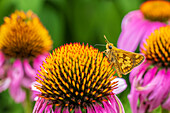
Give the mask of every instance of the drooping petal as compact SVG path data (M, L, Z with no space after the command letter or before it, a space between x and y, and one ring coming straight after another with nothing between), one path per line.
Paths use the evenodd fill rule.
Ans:
M16 102L20 102L24 101L26 95L22 88L21 87L21 82L24 75L22 64L20 60L18 58L13 64L12 68L10 68L8 72L8 76L11 77L12 80L9 88L11 96L13 97Z
M112 106L107 102L103 101L102 104L103 102L104 109L105 109L107 113L116 113L115 108L112 107L114 106Z
M149 94L148 100L152 102L150 105L149 110L150 111L151 111L156 108L162 103L165 98L165 96L166 96L169 89L169 87L167 87L167 83L168 84L170 83L170 79L168 76L167 78L166 69L163 69L159 71L155 78L158 77L160 78L156 80L159 80L154 82L158 83L157 84L157 85L152 92L150 96Z
M63 111L63 113L69 113L69 111L68 107L65 107Z
M43 113L43 111L44 111L47 104L47 103L44 99L40 98L36 101L35 107L34 105L33 113Z
M87 113L95 113L95 112L92 106L87 106Z
M56 107L54 113L61 113L61 107Z
M33 67L36 71L37 74L39 69L40 71L40 67L42 64L44 60L45 62L45 59L48 54L43 54L45 55L40 55L36 57L33 61Z
M2 66L5 60L5 58L4 54L0 51L0 68Z
M96 104L93 104L94 109L96 113L108 113L104 110L106 109L102 109L104 108L102 107L97 103L94 103Z
M135 77L131 84L131 90L129 95L128 96L128 97L130 104L132 112L133 113L137 113L137 103L139 96L139 92L136 91L135 85L136 83L135 84L136 77Z
M117 88L113 90L113 93L118 94L124 91L127 87L127 85L125 79L121 78L116 78L111 82L115 82L118 81L118 83Z
M21 85L26 88L30 88L31 86L31 82L32 84L33 80L25 76L24 77L22 80Z
M155 32L153 31L163 26L166 26L166 24L161 22L149 22L147 28L146 26L146 31L144 35L142 41L141 39L140 48L146 49L142 46L145 46L142 44L146 43L146 39L149 38L147 37L151 35L151 33Z
M143 13L142 15L141 11L137 10L129 12L126 16L125 14L125 16L122 21L122 22L121 26L122 30L127 29L127 28L129 25L130 24L135 21L136 23L136 20L139 20L137 19L142 20L143 18Z
M73 113L82 113L80 106L77 108L75 108L75 112Z
M0 92L1 92L7 89L9 86L11 82L11 79L8 77L2 80L0 80Z
M52 105L47 105L45 109L45 113L54 113L53 108L52 110Z
M34 79L36 74L36 73L35 69L32 68L27 59L24 59L23 63L26 75L32 79Z
M112 107L113 107L116 112L117 113L124 113L124 110L123 106L120 101L116 95L110 95L110 97L108 97L108 98L110 102Z
M41 84L35 81L35 83L34 81L31 85L31 88L30 88L32 92L32 99L36 101L37 101L39 97L37 95L41 94L41 92L34 86L37 85L41 85Z
M167 97L163 103L162 106L165 110L166 109L170 110L170 85L168 81L169 86L168 87L169 90L168 91ZM166 78L170 79L170 69L167 70Z
M118 45L118 48L129 51L135 51L145 32L145 30L148 24L148 21L145 20L141 18L133 17L136 18L135 20L129 23L126 27L126 29L122 29L122 31L119 37L117 45Z

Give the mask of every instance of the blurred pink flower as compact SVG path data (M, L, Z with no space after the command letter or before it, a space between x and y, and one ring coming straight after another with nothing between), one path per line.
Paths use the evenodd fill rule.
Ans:
M14 13L10 15L12 16L8 17L5 17L4 21L5 21L3 25L1 25L0 30L0 93L8 88L11 96L17 102L23 102L25 99L26 94L25 90L30 88L31 83L35 80L36 70L40 68L40 66L47 55L49 51L52 47L52 42L51 38L48 33L48 32L41 23L39 19L33 12L29 11L26 13L22 11L17 11Z
M70 113L68 112L76 113L80 113L84 112L91 113L124 113L124 109L120 101L115 93L119 93L124 90L127 86L125 80L121 79L114 79L116 78L114 70L108 61L106 57L103 57L103 54L96 49L91 46L90 47L78 44L77 42L73 44L67 44L58 48L51 54L47 57L41 68L41 69L37 75L37 81L34 83L32 88L38 97L39 98L35 97L36 103L34 107L33 113L40 113L44 112L59 113ZM120 89L120 91L117 90Z
M131 89L130 93L128 96L132 110L133 113L143 113L150 112L157 108L157 107L161 105L164 109L170 110L170 47L170 26L165 26L167 27L160 27L160 29L154 31L144 42L141 47L141 52L145 55L146 59L143 64L133 69L134 70L130 73L130 77Z
M129 51L135 51L139 44L142 44L142 41L146 39L148 35L150 35L154 30L167 24L169 24L170 18L170 3L169 1L159 0L150 0L145 2L141 5L140 10L136 10L129 13L125 16L122 22L121 29L122 27L122 31L119 37L118 42L117 44L118 48Z

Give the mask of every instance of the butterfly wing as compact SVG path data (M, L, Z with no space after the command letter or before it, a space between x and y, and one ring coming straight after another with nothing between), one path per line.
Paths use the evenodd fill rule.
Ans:
M116 67L119 67L119 71L121 74L125 74L125 75L129 73L132 69L140 64L144 61L144 56L138 53L135 53L126 51L116 48L115 50L115 54L117 62L116 66L117 64L118 66Z

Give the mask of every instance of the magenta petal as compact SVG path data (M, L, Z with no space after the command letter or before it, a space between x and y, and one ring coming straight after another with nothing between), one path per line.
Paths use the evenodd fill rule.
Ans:
M110 101L111 105L116 112L116 113L120 113L120 112L124 113L124 109L123 106L120 101L116 95L110 95L110 97L108 97L109 101Z
M87 113L96 113L93 108L92 106L88 107L90 106L87 106Z
M131 90L129 95L128 96L128 97L132 111L132 113L137 113L137 103L139 96L139 92L136 91L135 87L134 83L135 85L135 79L131 85Z
M170 95L169 97L162 105L163 108L166 109L170 110Z
M104 109L105 109L107 113L116 113L116 112L112 106L107 102L103 102L105 101L101 102L103 103Z
M139 103L142 105L139 106L138 111L137 113L146 113L146 110L148 106L148 104L144 104L141 102Z
M47 104L47 102L45 102L45 100L41 98L39 98L36 103L33 110L33 113L43 113L44 110Z
M169 91L169 87L167 87L167 83L168 85L170 82L170 78L167 78L166 71L167 70L163 69L159 71L155 78L158 76L161 76L162 78L163 79L159 78L161 79L156 79L159 81L154 81L158 84L157 85L153 91L152 92L148 99L153 103L150 105L149 111L151 111L157 107L162 103L165 98L164 96L168 93L166 92Z
M63 113L69 113L69 111L68 107L65 107L63 111Z
M142 44L146 43L146 39L150 36L152 32L155 32L153 31L159 28L159 27L166 26L166 24L161 22L149 22L149 23L146 29L145 35L144 35L142 40L140 44L140 47L144 49L145 51L144 45Z
M82 113L82 112L80 108L80 107L76 108L75 107L75 112L73 113Z
M168 85L169 91L168 89L169 92L167 94L168 99L167 97L166 100L163 102L162 107L166 109L170 110L170 94L169 96L170 88L170 83L169 85L170 82L168 82L169 86ZM168 69L166 76L166 78L170 79L170 69Z
M56 107L54 113L61 113L61 107Z
M141 40L142 39L145 32L146 26L147 28L148 21L140 20L136 23L136 22L131 24L134 24L128 27L130 28L126 28L128 29L122 31L122 34L121 32L117 45L118 43L118 48L129 51L135 51Z
M127 85L125 79L121 78L116 78L112 81L110 82L114 82L118 81L118 83L117 88L113 90L114 95L115 94L118 94L124 91L127 87Z
M33 81L33 80L27 77L25 77L23 78L21 83L23 87L28 88L30 88Z
M33 67L36 71L37 74L38 71L36 70L40 70L40 66L42 65L43 61L45 61L45 59L48 54L43 54L45 55L40 55L35 58L33 62Z
M145 70L151 65L148 63L145 62L145 60L142 64L137 67L134 68L131 72L129 78L130 83L132 83L134 78L138 77L140 74L138 74L142 72L141 71Z
M142 85L144 86L150 82L154 77L158 69L158 67L155 67L149 70L148 71L145 75L143 80L143 84Z
M95 110L96 113L108 113L104 110L103 106L102 108L98 103L94 103L96 104L93 104L93 106Z
M0 67L0 79L3 79L5 75L5 71L3 67Z
M138 19L143 19L143 15L140 10L135 10L137 11L132 11L130 12L123 18L121 26L122 30L127 29L128 25L137 20Z
M11 80L8 76L8 78L6 78L0 81L0 92L1 92L7 89L9 86L11 82Z
M39 97L38 100L36 102L34 106L33 113L37 113L37 110L40 104L41 99Z
M125 112L123 106L121 102L117 96L116 95L112 95L112 99L113 97L117 103L116 105L121 108L118 109L119 111L118 112L126 113ZM121 109L121 111L119 110Z
M45 113L54 113L53 108L52 110L52 105L47 105L45 109Z
M8 72L8 76L11 77L11 83L9 88L10 92L10 93L12 97L16 102L20 102L24 101L26 95L24 91L25 90L22 90L21 86L21 82L23 78L24 74L22 64L20 60L16 60L13 65L12 68L10 68Z
M5 60L5 58L4 54L0 51L0 67L1 67Z
M25 59L24 62L23 62L26 75L27 75L31 78L33 79L35 77L36 73L36 71L32 68L27 59Z

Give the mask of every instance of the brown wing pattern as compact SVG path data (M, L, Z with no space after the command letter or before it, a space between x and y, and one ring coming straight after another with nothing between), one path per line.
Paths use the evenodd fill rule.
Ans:
M133 68L137 66L141 63L143 62L144 58L144 56L140 54L131 52L123 51L125 50L118 49L118 51L116 53L116 58L118 63L117 64L119 68L119 70L121 74L125 74L125 75L129 73Z

